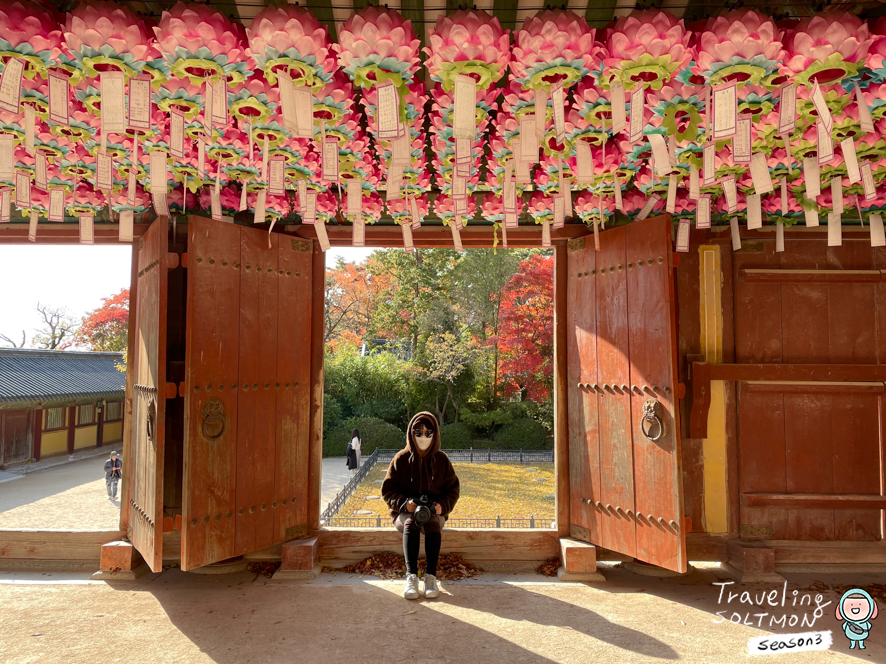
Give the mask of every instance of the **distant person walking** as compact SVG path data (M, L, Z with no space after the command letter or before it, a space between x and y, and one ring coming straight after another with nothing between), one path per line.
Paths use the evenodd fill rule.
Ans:
M112 500L116 500L118 483L122 476L122 461L118 456L116 451L112 451L109 459L104 463L104 468L106 479L108 498Z
M352 470L352 475L354 475L360 467L361 459L361 441L358 429L354 428L352 431L352 437L347 450L347 457L346 464L348 468Z

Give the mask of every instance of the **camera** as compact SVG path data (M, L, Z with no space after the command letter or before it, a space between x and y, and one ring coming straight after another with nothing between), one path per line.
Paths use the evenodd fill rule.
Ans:
M419 525L423 525L429 521L435 513L432 502L431 502L426 494L422 494L416 502L417 506L413 514L414 521Z

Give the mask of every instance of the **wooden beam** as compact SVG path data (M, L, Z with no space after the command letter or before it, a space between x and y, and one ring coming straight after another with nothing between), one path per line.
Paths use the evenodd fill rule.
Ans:
M315 242L312 255L311 294L311 320L310 419L310 439L308 461L308 533L315 533L319 528L322 464L324 375L323 368L325 345L325 255Z
M794 508L805 509L886 509L886 495L832 494L758 493L743 493L743 501L746 507L770 507L790 509Z
M707 421L710 402L711 380L755 382L775 382L799 384L804 382L851 383L863 383L886 382L886 365L879 364L714 364L693 362L691 373L693 401L690 417L690 438L707 438Z
M554 249L554 286L555 296L554 319L554 424L556 504L556 518L558 534L561 538L568 537L570 524L570 489L568 416L567 405L568 401L567 332L569 322L566 318L568 269L567 248L565 244L557 244Z
M102 545L112 541L120 540L126 533L121 531L42 530L33 529L6 529L0 531L0 567L4 560L93 561L98 565Z
M36 242L29 242L28 237L29 224L19 223L0 224L0 244L80 244L79 224L55 223L48 223L38 224ZM94 228L94 244L129 244L119 242L119 228L117 224L96 224ZM134 239L141 237L151 224L133 224L133 235Z
M776 269L741 269L738 276L748 282L767 283L877 283L886 282L886 270L808 270Z
M441 226L423 226L413 231L413 242L416 247L429 248L453 248L451 229ZM402 232L399 226L366 226L365 245L376 247L404 247ZM462 244L467 248L491 248L495 246L495 238L494 229L489 226L468 226L461 230ZM508 246L513 248L522 247L541 247L541 226L508 229ZM327 232L331 246L352 246L352 229L351 225L333 226L327 225ZM551 231L552 242L565 242L570 239L590 234L590 229L583 225L569 225ZM317 238L315 229L310 224L288 227L286 232L290 232L299 237L313 240ZM498 247L502 246L500 233L498 239Z

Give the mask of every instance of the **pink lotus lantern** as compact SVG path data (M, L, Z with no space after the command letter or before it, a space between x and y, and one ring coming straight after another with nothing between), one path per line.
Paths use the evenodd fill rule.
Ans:
M740 86L747 84L756 85L775 81L786 52L782 49L782 33L773 20L754 10L735 10L710 19L705 29L698 37L696 44L696 60L692 71L701 75L712 85L734 81Z
M57 14L46 6L25 0L0 5L0 59L4 62L12 56L25 62L24 77L30 79L37 75L42 78L47 78L47 70L56 64L62 42L62 35Z
M286 72L297 86L309 86L319 93L332 79L332 75L337 69L336 59L331 52L327 30L309 10L292 4L279 5L269 5L254 18L250 28L246 30L249 43L249 53L263 72L269 84L276 85L276 72Z
M804 18L796 26L785 31L784 45L786 52L784 63L787 69L793 73L795 81L810 88L817 82L821 85L837 83L844 78L857 75L860 67L864 65L869 48L872 42L867 24L857 17L847 12L832 11Z
M429 56L425 64L433 80L440 83L445 92L452 92L454 77L460 74L473 77L477 82L478 91L488 90L505 74L510 56L508 31L501 28L498 20L484 11L470 10L460 10L448 15L439 15L435 28L428 32L429 47L423 50Z
M674 76L676 72L690 63L693 55L690 46L690 34L686 31L683 21L663 10L634 10L629 16L619 18L614 27L608 29L606 45L608 51L604 79L607 83L613 80L621 82L628 91L641 84L647 89L658 90Z
M512 76L527 90L543 90L550 92L551 86L561 82L565 91L596 68L601 46L595 42L595 30L589 27L584 17L567 10L543 10L531 18L526 19L521 29L516 32L511 64Z
M72 13L66 16L64 39L65 46L81 65L87 77L94 78L104 71L122 71L127 79L141 72L149 57L154 36L146 27L143 21L127 7L118 3L101 0L90 0L76 6Z
M193 85L198 85L211 77L227 78L230 84L242 83L252 73L247 70L246 38L242 25L234 22L208 5L178 2L169 11L164 11L159 23L154 29L158 48L169 68L170 75L181 79L188 78Z

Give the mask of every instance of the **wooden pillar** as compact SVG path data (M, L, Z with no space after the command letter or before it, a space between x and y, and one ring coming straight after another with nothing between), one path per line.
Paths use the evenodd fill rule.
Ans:
M567 327L569 323L566 317L567 305L567 286L568 270L567 247L565 243L557 243L554 252L554 427L556 506L556 518L559 537L569 537L570 497L568 436L567 387Z
M137 308L138 258L138 245L141 240L134 240L132 251L130 293L128 329L128 340L126 362L126 377L124 401L122 406L123 418L123 432L122 451L123 465L119 496L121 506L128 506L130 489L129 475L133 468L131 449L132 419L132 403L133 383L135 372L135 355L137 324L135 314ZM129 524L129 509L123 508L120 512L120 530L126 531Z
M97 403L95 408L97 423L97 438L96 447L101 447L103 444L103 434L105 411L106 403L104 408L100 402Z
M315 242L312 257L311 341L310 439L308 479L308 532L313 533L319 530L320 501L322 466L323 406L324 381L323 366L325 345L324 340L325 318L325 255Z
M68 406L68 431L67 448L68 454L72 454L74 450L76 418L77 406Z
M33 428L32 445L32 452L31 457L37 461L40 461L42 439L43 419L43 409L36 409L34 412Z

